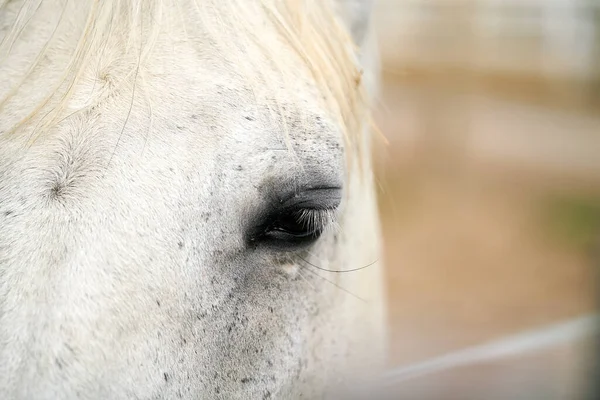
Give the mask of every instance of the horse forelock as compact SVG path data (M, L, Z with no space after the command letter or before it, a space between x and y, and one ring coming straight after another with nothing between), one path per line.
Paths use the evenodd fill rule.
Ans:
M6 68L14 75L10 87L0 89L0 112L12 118L13 123L3 127L7 134L15 133L27 126L38 136L69 115L93 107L121 83L131 81L136 85L143 83L144 77L140 72L160 37L180 35L178 39L216 46L220 55L238 67L250 87L274 98L275 114L284 117L280 104L286 101L285 97L296 91L299 77L298 66L289 62L290 51L303 64L326 106L343 130L348 148L360 152L362 141L359 137L368 118L369 109L357 59L357 50L330 2L309 0L192 0L181 2L169 0L21 0L3 2L0 6L6 20L0 22L0 32L3 36L0 48L0 73ZM104 97L96 95L84 101L75 101L73 95L79 84L87 78L90 70L95 71L93 79L104 82ZM39 71L51 67L60 70L62 76L55 82L49 82L35 97L26 86ZM27 35L47 35L38 47L23 54L13 50L20 44L26 47ZM53 20L45 30L36 29L38 18ZM272 70L278 74L279 91L273 88ZM269 40L276 40L285 46L271 46ZM48 57L54 61L52 67L46 64ZM251 56L250 48L259 56Z

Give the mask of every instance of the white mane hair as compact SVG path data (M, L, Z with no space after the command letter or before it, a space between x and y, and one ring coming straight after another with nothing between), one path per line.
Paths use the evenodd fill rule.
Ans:
M41 132L46 132L62 118L93 107L109 98L113 90L144 90L144 62L153 49L161 31L180 35L179 39L193 42L208 38L224 57L239 68L257 97L271 97L279 115L286 114L278 93L289 97L290 89L297 77L295 68L285 67L290 54L272 50L283 46L271 46L272 37L261 34L267 24L275 25L280 34L279 41L284 41L309 68L327 106L339 120L349 149L361 150L363 142L356 137L369 117L361 70L357 65L357 48L330 0L262 0L255 2L240 0L187 1L164 0L27 0L21 1L2 0L0 4L0 31L6 31L0 47L0 66L18 63L22 74L10 76L9 82L0 88L0 111L6 117L0 126L0 135L28 131L32 140ZM15 46L27 46L28 27L36 24L36 18L47 18L50 13L56 24L41 47L28 49L26 59L11 57ZM44 88L28 86L29 78L37 74L43 74L48 60L53 69L62 71L60 79L49 81ZM72 99L74 87L85 82L90 87L88 98ZM265 68L265 57L283 78L282 82L273 82L269 68ZM363 11L350 5L348 14ZM157 99L146 98L149 108ZM64 53L67 48L68 58L56 56ZM93 71L94 76L84 75L87 70ZM257 12L256 7L262 8L264 12ZM346 151L350 156L356 152Z

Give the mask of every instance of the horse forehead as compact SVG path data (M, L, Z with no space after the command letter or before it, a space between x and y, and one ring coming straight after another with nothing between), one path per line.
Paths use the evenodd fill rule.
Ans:
M118 77L111 77L111 68L86 70L87 76L72 98L73 108L67 112L75 111L90 98L90 92L95 91L104 95L93 110L66 118L69 123L58 126L61 144L57 151L64 154L84 151L82 162L91 163L96 161L95 153L111 153L112 163L128 154L136 159L144 149L147 159L174 157L182 163L178 168L195 168L196 163L187 162L189 158L205 158L207 162L214 157L239 163L239 158L250 157L268 169L272 163L282 168L281 162L292 153L286 152L286 140L290 139L301 158L291 163L313 164L317 162L329 168L338 168L343 145L341 132L333 118L319 100L319 95L311 81L299 73L297 81L284 83L280 71L272 71L272 81L267 83L255 81L236 66L218 58L218 54L199 56L186 49L166 58L150 58L140 71L136 87L126 86L113 92L105 91L102 85L111 86ZM262 158L257 156L271 150L277 154L277 158ZM102 126L102 134L89 134L98 131ZM259 174L262 169L257 167L253 173Z
M217 151L217 141L232 146L241 146L257 149L263 146L285 148L284 142L288 139L297 144L300 150L305 149L322 153L330 148L315 145L326 141L338 148L342 145L342 136L334 119L315 97L308 86L304 90L300 86L294 91L277 85L259 88L270 91L262 95L255 92L256 88L249 86L247 80L237 74L216 74L208 70L186 71L181 69L168 75L149 75L145 80L150 87L145 89L146 93L139 92L132 111L128 110L132 94L124 91L120 96L118 113L132 112L136 118L130 117L124 132L148 132L152 121L152 136L159 136L161 141L178 133L188 135L190 140L207 145L204 151Z
M141 68L131 85L120 88L113 86L120 80L118 63L101 60L97 64L104 64L102 68L88 68L81 86L72 99L72 112L86 103L94 92L101 95L97 102L108 112L125 109L136 114L152 113L154 119L187 122L196 126L203 123L210 128L226 127L230 129L212 129L212 134L233 134L231 125L247 125L249 120L263 125L262 130L281 130L285 124L295 136L304 136L316 129L320 131L336 131L334 119L327 110L313 80L300 62L292 63L283 70L270 67L268 61L254 57L251 67L231 62L210 46L206 46L202 52L198 52L199 43L179 43L176 49L169 48L171 44L156 47L155 56L149 58Z
M159 98L163 98L166 90L173 98L171 104L186 103L199 111L218 113L220 119L237 119L241 115L252 118L249 114L269 114L277 120L293 123L302 116L333 123L312 80L301 63L296 63L283 70L269 67L267 60L254 61L254 65L248 68L221 58L218 52L214 51L207 55L199 56L195 54L184 53L165 61L149 64L148 69L148 77L156 86L154 95ZM171 69L166 73L165 68Z

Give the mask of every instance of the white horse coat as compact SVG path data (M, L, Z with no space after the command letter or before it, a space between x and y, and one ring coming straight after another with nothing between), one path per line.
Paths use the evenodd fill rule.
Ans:
M253 0L17 0L0 2L0 294L0 399L224 399L321 398L353 385L361 386L381 365L385 351L384 315L377 213L369 155L369 106L376 83L376 59L368 23L369 1Z

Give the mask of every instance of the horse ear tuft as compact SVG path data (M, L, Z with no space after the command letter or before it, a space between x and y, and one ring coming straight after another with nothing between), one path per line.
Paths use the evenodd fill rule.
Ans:
M374 1L372 0L334 0L334 5L345 23L354 41L358 46L362 46L369 30L373 5Z

